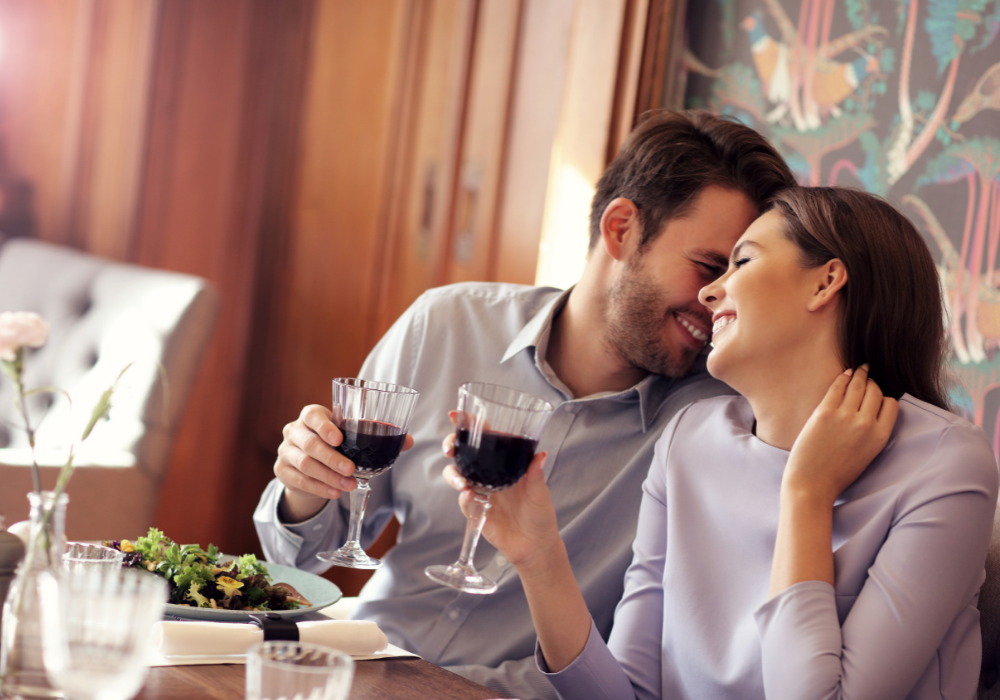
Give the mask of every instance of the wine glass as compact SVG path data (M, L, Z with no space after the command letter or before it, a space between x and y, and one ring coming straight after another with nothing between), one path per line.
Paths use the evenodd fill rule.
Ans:
M139 571L94 567L88 570L56 576L46 571L39 575L39 592L42 601L42 654L47 674L55 687L64 691L71 700L129 700L139 692L147 671L153 625L162 618L168 594L166 582L158 576Z
M469 382L459 388L458 413L454 454L457 468L476 494L471 503L460 558L453 564L426 567L425 574L433 581L468 593L489 594L497 590L497 584L477 571L473 563L475 551L490 506L489 501L490 494L512 486L524 476L534 455L539 437L553 411L553 406L547 401L513 389L485 383Z
M338 566L359 569L376 569L382 566L382 561L367 556L359 542L365 508L370 492L369 479L389 469L397 458L404 444L409 420L419 392L406 387L388 383L352 378L338 378L333 380L333 412L332 421L343 434L343 442L336 449L355 464L356 489L351 492L351 514L346 543L336 551L318 553L317 558Z

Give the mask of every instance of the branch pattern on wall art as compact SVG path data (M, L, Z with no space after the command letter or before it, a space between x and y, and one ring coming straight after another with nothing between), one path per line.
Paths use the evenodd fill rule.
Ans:
M686 105L731 115L769 136L804 185L853 185L885 197L914 221L935 253L947 307L953 381L949 396L955 408L986 429L1000 454L1000 271L996 270L1000 235L1000 17L1000 0L710 0L688 3L689 44L684 58L688 77Z

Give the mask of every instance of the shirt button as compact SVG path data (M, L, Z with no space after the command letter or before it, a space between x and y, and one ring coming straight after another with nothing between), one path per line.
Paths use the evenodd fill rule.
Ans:
M460 616L461 614L459 610L455 609L452 609L448 614L449 619L453 621L457 620Z
M497 556L495 559L496 566L501 567L505 567L508 563L507 559L503 556Z

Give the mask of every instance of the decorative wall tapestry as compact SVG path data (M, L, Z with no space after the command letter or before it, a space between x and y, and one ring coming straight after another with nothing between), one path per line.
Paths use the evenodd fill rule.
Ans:
M936 257L948 308L954 382L949 396L955 408L986 429L1000 455L1000 271L997 266L1000 233L1000 0L693 0L688 6L687 105L732 115L771 138L803 184L857 186L886 197L919 227Z

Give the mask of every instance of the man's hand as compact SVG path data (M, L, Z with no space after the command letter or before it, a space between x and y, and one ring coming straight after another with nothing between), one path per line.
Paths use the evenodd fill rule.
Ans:
M293 523L304 521L319 512L329 499L338 498L342 492L354 490L357 483L353 476L355 465L334 448L341 444L343 437L340 431L331 421L332 412L324 406L310 405L304 408L297 420L286 425L283 430L284 439L279 448L273 472L286 488L279 507L279 516L282 522ZM403 450L409 449L413 444L412 436L407 435Z

